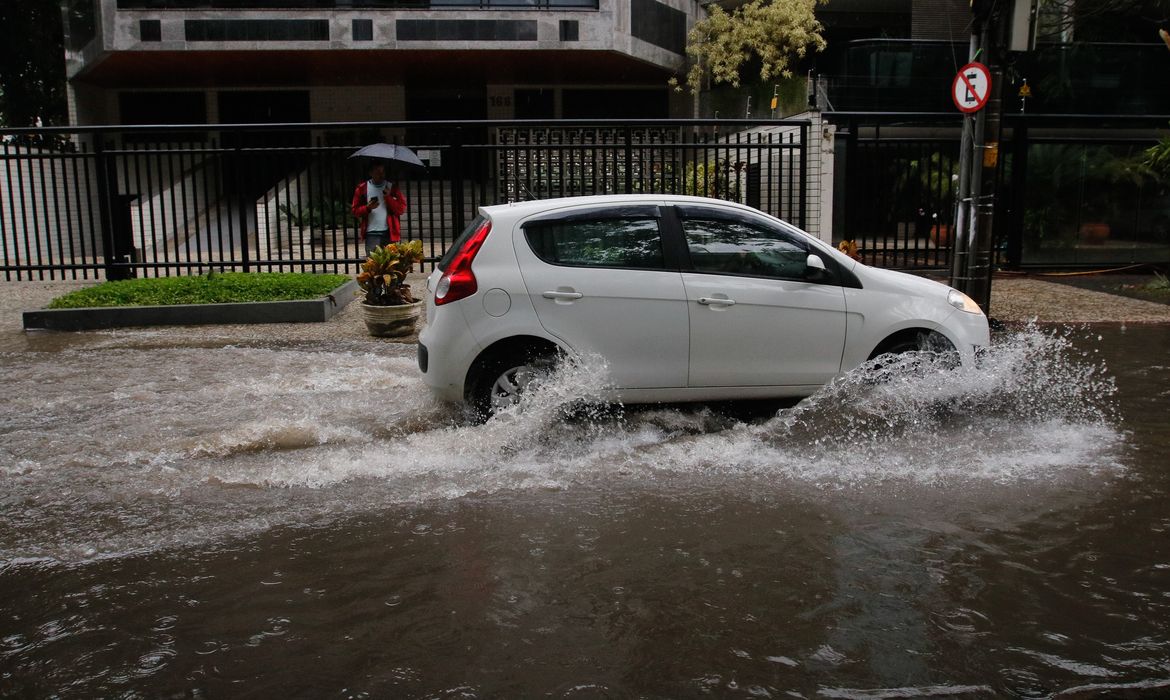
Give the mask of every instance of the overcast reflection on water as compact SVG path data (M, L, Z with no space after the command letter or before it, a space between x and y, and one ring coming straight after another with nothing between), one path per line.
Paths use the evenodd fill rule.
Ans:
M774 413L699 406L632 408L591 404L605 368L588 362L567 368L522 409L479 426L429 399L407 347L376 354L350 347L144 347L115 338L0 355L8 395L0 414L0 608L13 624L0 634L0 693L146 694L537 695L584 697L642 695L889 697L944 695L1043 697L1082 686L1091 693L1170 693L1166 638L1170 551L1166 543L1170 329L1113 328L1060 331L1021 329L1005 337L979 367L947 373L927 358L848 376L800 405Z

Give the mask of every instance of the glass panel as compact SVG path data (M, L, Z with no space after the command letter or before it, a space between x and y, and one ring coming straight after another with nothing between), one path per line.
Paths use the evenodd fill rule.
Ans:
M695 219L687 219L682 223L693 267L696 271L793 279L802 279L806 269L807 248L781 231L734 221Z
M1146 145L1063 143L1037 143L1029 145L1027 165L1028 178L1024 193L1025 209L1023 219L1023 264L1122 264L1170 258L1170 188L1147 174L1139 162Z
M612 219L570 222L526 228L526 235L533 252L544 261L557 265L643 269L661 269L665 267L657 219Z

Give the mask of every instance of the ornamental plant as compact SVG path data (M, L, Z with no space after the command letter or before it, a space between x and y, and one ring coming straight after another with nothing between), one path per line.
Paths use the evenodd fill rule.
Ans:
M420 239L406 242L392 243L376 248L362 265L357 281L364 295L364 304L376 306L390 306L411 304L415 302L409 286L405 281L408 272L423 260L423 247Z

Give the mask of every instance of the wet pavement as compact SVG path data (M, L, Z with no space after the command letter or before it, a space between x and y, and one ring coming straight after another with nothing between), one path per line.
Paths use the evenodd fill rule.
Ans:
M481 426L432 401L416 375L412 347L344 339L294 343L161 333L36 334L0 353L5 395L0 423L0 696L625 697L1165 697L1170 688L1170 326L1017 328L1002 336L982 367L950 372L922 363L853 374L793 408L643 407L594 406L588 399L604 381L604 367L570 366L520 409Z

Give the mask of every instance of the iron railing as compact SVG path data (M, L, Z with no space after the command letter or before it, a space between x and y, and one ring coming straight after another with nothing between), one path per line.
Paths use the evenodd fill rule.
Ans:
M354 188L365 176L363 164L347 158L357 147L374 140L408 143L430 164L426 171L402 171L395 175L410 204L402 222L404 239L421 239L432 265L481 206L523 199L596 194L641 193L693 194L741 201L803 226L808 192L806 146L809 122L798 120L585 120L579 121L377 122L313 124L112 126L0 130L0 267L5 279L108 278L196 274L212 269L255 271L351 271L365 258L350 204Z

